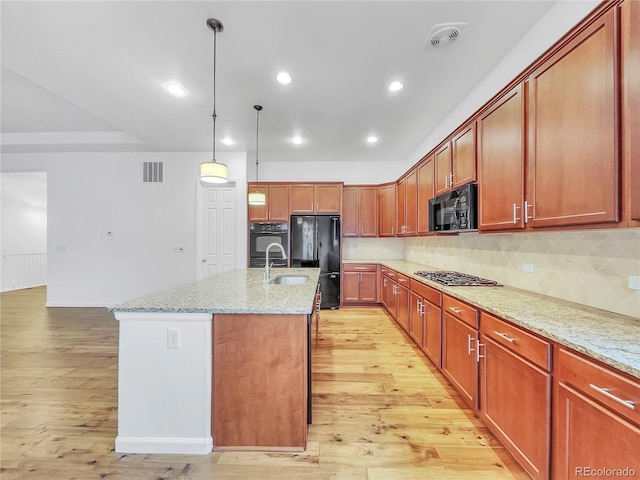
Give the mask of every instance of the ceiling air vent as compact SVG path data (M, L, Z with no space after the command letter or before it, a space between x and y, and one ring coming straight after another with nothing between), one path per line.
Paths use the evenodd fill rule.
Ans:
M163 183L163 162L143 162L143 183Z
M463 28L468 24L459 22L457 23L452 23L438 24L433 26L429 34L425 43L425 47L441 48L452 43L461 38Z

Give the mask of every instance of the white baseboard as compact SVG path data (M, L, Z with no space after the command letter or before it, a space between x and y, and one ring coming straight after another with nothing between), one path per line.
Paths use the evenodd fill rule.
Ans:
M119 453L152 454L208 454L212 452L213 446L213 437L197 438L133 437L127 437L117 436L115 442L115 451Z

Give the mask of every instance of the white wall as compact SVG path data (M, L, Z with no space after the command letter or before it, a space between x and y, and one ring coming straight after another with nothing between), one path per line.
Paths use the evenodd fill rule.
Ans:
M85 153L3 154L2 172L29 171L46 171L48 176L48 306L108 306L155 291L166 289L195 279L195 264L196 193L199 163L210 160L210 153ZM218 160L229 165L231 179L237 182L238 230L237 258L239 267L246 266L246 201L246 153L219 153ZM164 183L142 183L142 165L144 161L164 161ZM178 244L186 247L184 254L173 251Z

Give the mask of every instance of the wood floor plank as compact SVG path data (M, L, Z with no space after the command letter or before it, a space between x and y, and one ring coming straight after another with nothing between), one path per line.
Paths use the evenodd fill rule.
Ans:
M114 442L117 431L117 376L118 324L107 310L95 308L45 308L45 287L0 294L1 410L0 476L3 480L42 479L167 479L184 480L233 479L316 480L463 479L520 480L527 477L479 420L467 409L445 379L382 308L347 308L322 312L318 342L313 353L313 423L309 428L307 449L301 453L245 452L214 452L208 455L139 455L114 453Z

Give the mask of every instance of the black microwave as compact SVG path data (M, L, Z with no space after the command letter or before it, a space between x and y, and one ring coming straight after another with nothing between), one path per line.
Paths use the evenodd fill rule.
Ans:
M438 232L451 232L477 230L478 226L477 221L477 183L470 183L435 197L429 200L429 231Z

